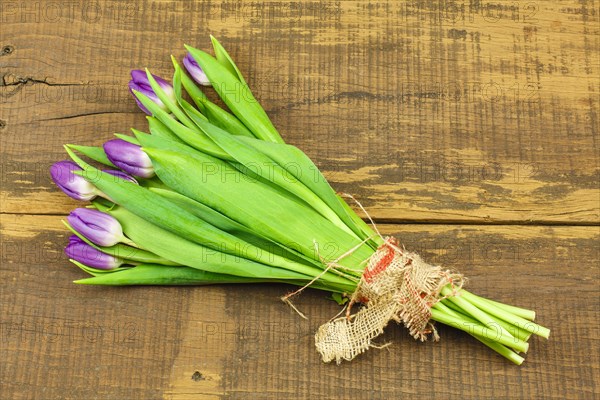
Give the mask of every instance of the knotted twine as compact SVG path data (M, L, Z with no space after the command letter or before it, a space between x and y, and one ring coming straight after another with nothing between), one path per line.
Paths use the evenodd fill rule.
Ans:
M385 237L384 242L370 258L348 306L346 316L335 319L320 326L315 336L316 346L324 362L350 360L372 347L378 347L371 342L382 333L389 321L403 322L415 339L425 341L428 333L433 333L434 340L440 339L431 321L431 306L445 297L440 298L440 290L450 283L454 294L461 288L464 281L463 276L426 263L415 253L408 253L399 248L397 239L390 237ZM357 301L365 304L357 313L350 315L351 306Z

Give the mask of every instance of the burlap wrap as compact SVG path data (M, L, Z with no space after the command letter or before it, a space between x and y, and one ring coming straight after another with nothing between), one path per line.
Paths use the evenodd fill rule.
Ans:
M440 298L439 293L444 286L451 283L457 291L462 285L463 277L459 274L452 274L438 266L427 264L416 253L407 253L400 249L395 238L386 237L384 243L371 257L350 303L349 310L353 302L359 301L365 304L357 313L338 318L320 326L315 336L316 346L324 362L335 360L339 364L343 360L350 360L374 346L372 340L380 335L390 320L402 321L414 338L424 341L428 333L435 332L435 328L430 324L431 308Z

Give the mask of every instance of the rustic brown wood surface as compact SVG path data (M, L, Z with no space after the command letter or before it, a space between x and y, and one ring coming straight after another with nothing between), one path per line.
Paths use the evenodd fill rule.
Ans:
M394 398L402 396L453 398L596 398L600 396L599 268L600 256L599 124L600 62L600 14L595 1L404 2L388 1L221 1L158 1L8 1L0 3L0 204L1 208L0 399L269 398ZM308 152L337 190L355 194L386 233L398 236L406 247L421 252L427 259L465 272L473 292L537 310L539 321L552 329L550 340L533 339L524 364L517 368L463 333L441 327L441 343L415 343L400 326L389 326L383 340L394 343L339 366L322 364L311 339L316 327L337 313L338 307L318 291L308 290L294 303L310 317L305 322L277 299L292 288L279 285L188 287L97 288L74 286L71 281L84 276L61 255L68 234L59 220L78 204L54 188L47 173L52 162L65 158L62 143L99 144L129 127L144 128L145 121L126 89L129 69L146 67L167 78L171 73L170 53L181 59L184 42L206 49L212 33L229 49L255 93L286 140Z

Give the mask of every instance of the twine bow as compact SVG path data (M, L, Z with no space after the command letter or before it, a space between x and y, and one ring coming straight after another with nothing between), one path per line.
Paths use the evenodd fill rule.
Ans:
M320 326L315 336L316 346L324 362L350 360L372 347L377 347L371 341L382 334L389 321L403 322L415 339L425 341L428 333L433 333L436 341L439 337L430 321L432 305L441 300L440 291L445 285L452 284L454 294L463 285L463 276L445 271L441 267L427 264L416 253L407 253L399 248L397 240L391 237L386 237L383 245L372 255L349 304L346 316L335 319ZM356 300L366 304L357 313L350 315L351 306Z

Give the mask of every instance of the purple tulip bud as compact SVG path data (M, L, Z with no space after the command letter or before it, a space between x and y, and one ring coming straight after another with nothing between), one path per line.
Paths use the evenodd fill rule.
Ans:
M183 63L186 69L193 79L199 84L205 86L212 86L210 81L207 76L203 70L189 52L188 52L183 60Z
M83 242L70 242L65 248L65 253L69 258L77 261L87 266L99 269L108 270L114 269L120 266L125 262L122 259L106 254Z
M132 175L147 178L154 176L154 171L151 160L147 154L141 150L140 146L128 142L121 139L115 139L104 143L103 148L109 160L117 167Z
M74 234L69 237L69 244L76 243L86 243L83 240L76 235L75 236Z
M146 96L163 109L163 110L168 111L168 109L153 90L148 79L146 72L142 70L132 70L131 73L132 80L128 84L130 91L133 95L133 90L140 92ZM173 87L168 82L157 76L152 75L158 84L168 97L169 97L175 102L176 100ZM153 114L134 96L136 102L142 111L149 115Z
M82 208L77 208L70 213L67 219L72 228L92 242L100 246L112 246L122 241L124 237L120 223L115 218L108 214L94 209Z
M84 179L84 177L75 174L72 172L83 170L77 164L71 161L59 161L52 165L50 169L50 173L53 181L61 190L69 196L77 200L81 200L88 201L94 199L99 193L94 185Z
M119 170L112 170L108 169L101 171L116 177L133 183L138 184L138 182L135 178L128 174Z

